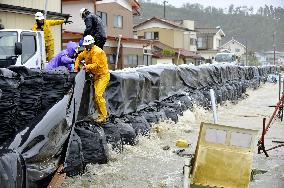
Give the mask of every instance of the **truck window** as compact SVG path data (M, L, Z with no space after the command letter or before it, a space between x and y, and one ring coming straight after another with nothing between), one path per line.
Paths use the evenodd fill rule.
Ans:
M1 31L0 34L0 59L4 59L8 58L12 56L15 56L15 44L17 41L17 32L11 32Z
M21 60L22 64L25 64L27 61L29 59L35 54L36 50L36 37L34 35L30 35L24 34L22 36L22 58Z

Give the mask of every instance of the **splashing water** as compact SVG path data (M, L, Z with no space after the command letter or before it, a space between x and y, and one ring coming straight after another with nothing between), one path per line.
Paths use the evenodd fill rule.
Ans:
M188 150L189 153L194 153L198 136L200 122L213 122L212 113L201 108L195 106L193 111L185 111L183 116L179 117L179 122L175 124L171 121L166 121L153 125L151 132L149 137L139 137L139 143L135 146L125 146L123 153L110 152L110 163L101 165L87 165L86 172L81 176L66 179L61 187L106 188L178 188L183 187L183 172L184 158L175 153L176 149L175 143L177 139L186 139L191 144ZM278 90L277 85L267 84L262 86L257 90L251 90L247 92L248 97L234 105L229 101L218 107L219 124L224 124L228 125L258 129L262 128L262 118L271 115L273 109L268 107L270 105L275 105L278 98ZM279 148L268 153L272 156L267 160L264 155L255 154L253 168L257 168L263 170L269 170L264 174L256 176L255 180L251 182L250 187L271 187L276 186L278 188L284 187L284 148ZM272 146L272 139L280 139L284 140L284 128L282 122L276 122L272 127L266 138L268 146Z

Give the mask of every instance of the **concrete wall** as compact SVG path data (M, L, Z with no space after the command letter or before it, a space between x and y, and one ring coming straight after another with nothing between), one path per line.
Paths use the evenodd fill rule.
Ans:
M86 8L91 11L89 12L94 12L94 5L92 2L88 1L84 2L70 1L66 1L62 2L62 13L67 14L69 14L73 17L70 17L70 20L74 22L71 24L67 24L63 26L63 29L67 31L78 32L84 32L85 28L85 24L83 20L80 16L80 9L82 8Z
M152 61L153 64L173 64L173 59L169 58L161 59L153 58Z
M124 37L129 38L133 38L133 14L131 9L131 11L127 9L119 4L115 3L103 3L101 4L97 4L96 8L98 12L99 11L107 13L107 27L106 25L107 30L107 34L110 36L116 36L121 35ZM114 27L114 16L117 15L122 16L123 21L122 22L122 28L118 28Z
M0 23L2 23L6 29L31 29L34 23L35 23L34 16L33 14L24 14L13 12L2 12L4 11L0 12ZM44 10L45 8L45 0L0 0L0 3L17 6L19 6L36 9ZM61 51L61 26L53 26L52 29L54 39L55 49L55 54L56 54ZM48 3L48 11L51 11L61 13L61 0L49 0Z
M184 36L183 32L179 31L180 30L175 30L174 33L174 46L172 47L177 48L183 48L183 44L184 44L183 42ZM188 42L189 44L189 41Z
M36 9L40 9L44 10L45 8L45 0L1 0L0 3L11 5L24 7ZM48 0L48 8L47 6L48 11L59 12L61 12L61 0Z

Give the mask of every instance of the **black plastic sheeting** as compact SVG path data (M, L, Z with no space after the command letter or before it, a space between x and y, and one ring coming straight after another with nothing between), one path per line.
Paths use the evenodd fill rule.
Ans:
M0 129L1 141L1 148L7 148L16 152L24 159L26 170L26 187L39 187L43 185L41 181L51 175L57 168L59 163L63 156L61 154L64 145L70 133L71 128L77 118L81 101L85 78L85 73L81 72L75 77L75 84L67 70L59 68L55 77L61 82L63 87L45 87L44 79L46 72L39 72L35 70L30 70L23 67L14 67L10 70L6 69L1 69L2 74L0 83L2 92L1 100L1 106L5 104L4 108L0 112L1 116L5 121L0 122L8 129ZM45 106L47 100L43 98L48 93L53 96L48 98L48 107ZM11 110L15 115L15 117L10 117L6 110ZM11 187L3 181L0 181L1 187ZM8 104L2 101L3 100L10 99ZM7 158L0 157L4 162ZM11 166L10 171L15 173ZM59 82L54 82L55 86ZM10 158L16 162L16 159ZM18 91L18 95L14 94Z
M216 98L218 103L228 100L237 100L242 98L247 88L257 88L261 81L265 81L269 73L274 74L280 69L274 66L256 67L240 67L232 65L187 66L163 65L146 67L124 71L111 71L111 79L106 94L110 116L109 121L102 126L98 127L85 119L93 111L92 94L92 85L87 74L83 70L77 74L70 73L64 68L60 68L47 72L42 72L21 67L13 67L9 69L0 69L0 114L1 118L0 125L0 187L40 187L46 184L46 180L50 178L60 164L64 163L64 168L67 175L72 176L83 173L86 163L108 163L108 153L107 142L121 151L124 144L136 145L137 141L137 135L148 135L151 124L168 119L177 122L179 116L187 109L192 109L194 103L210 109L209 89L213 88L216 94ZM11 162L16 165L8 166Z
M106 97L108 100L109 112L113 115L119 117L123 115L133 113L141 110L150 112L152 110L147 108L156 102L160 102L172 96L186 93L196 100L195 102L203 106L208 106L210 102L203 99L200 96L209 98L209 89L213 88L218 95L218 101L234 100L240 97L241 93L244 93L248 87L255 88L259 86L261 81L265 81L268 74L276 73L279 69L279 67L272 66L254 67L244 67L232 65L219 65L214 65L195 66L183 65L179 66L173 65L160 65L144 67L125 71L115 71L111 72L111 79L108 87L106 91ZM167 110L167 113L172 110Z

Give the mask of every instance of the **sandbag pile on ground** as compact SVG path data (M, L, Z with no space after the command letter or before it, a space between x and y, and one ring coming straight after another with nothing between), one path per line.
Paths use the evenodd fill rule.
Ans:
M0 146L8 139L10 139L14 135L16 131L14 127L17 109L18 109L19 99L19 80L17 76L19 76L17 74L7 69L0 69L0 118L1 116L0 125Z

